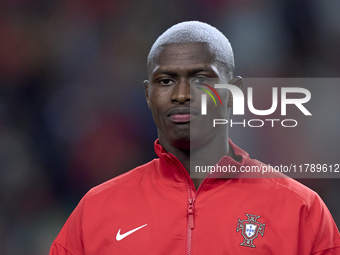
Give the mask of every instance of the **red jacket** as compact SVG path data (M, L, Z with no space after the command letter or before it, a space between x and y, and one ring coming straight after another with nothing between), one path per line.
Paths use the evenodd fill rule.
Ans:
M316 193L291 178L269 178L255 179L237 178L231 179L213 178L205 179L197 191L188 173L179 161L171 154L167 153L156 140L155 150L159 158L100 185L92 189L85 195L69 218L51 247L50 255L70 254L74 255L155 254L252 254L298 255L311 254L340 254L340 238L339 233L330 213L324 203ZM260 165L259 161L250 159L248 154L230 142L235 154L243 158L238 163L226 155L219 163L238 167Z

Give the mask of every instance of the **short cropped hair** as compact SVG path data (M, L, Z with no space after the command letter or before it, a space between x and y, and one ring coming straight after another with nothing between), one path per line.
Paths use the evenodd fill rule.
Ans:
M197 21L185 21L172 26L168 29L161 35L157 39L152 46L147 58L147 67L149 72L153 62L159 51L160 46L164 46L170 44L176 43L197 42L202 43L206 43L214 54L218 62L223 65L226 71L226 75L230 78L233 78L234 68L234 57L232 48L229 41L219 30L212 26L206 23Z

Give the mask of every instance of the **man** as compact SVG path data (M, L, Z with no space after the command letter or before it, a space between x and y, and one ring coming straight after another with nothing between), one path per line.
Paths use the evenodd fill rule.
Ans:
M192 87L190 82L209 78L226 79L231 84L242 88L242 78L234 76L234 65L232 49L224 35L215 28L197 21L180 23L170 28L159 37L151 48L148 58L148 68L149 80L145 82L146 99L158 130L158 139L155 143L155 150L159 158L126 173L92 189L85 195L67 221L51 248L50 255L63 254L218 254L340 254L340 239L338 230L327 208L317 194L290 178L228 178L240 176L227 176L217 175L212 178L191 178L189 174L193 156L196 159L204 158L204 162L210 165L230 166L239 169L243 166L252 166L262 164L250 158L248 154L228 140L228 131L225 125L210 132L202 126L202 118L199 113L199 90ZM233 95L226 92L220 96L228 105L216 113L228 119Z

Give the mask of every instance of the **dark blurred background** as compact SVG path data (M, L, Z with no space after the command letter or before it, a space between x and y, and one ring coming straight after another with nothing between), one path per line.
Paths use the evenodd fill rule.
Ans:
M143 81L146 77L146 56L153 42L165 29L178 22L188 20L198 20L207 22L217 27L229 38L234 49L237 74L246 77L340 77L340 1L336 0L225 0L174 0L170 1L148 0L144 1L90 0L15 0L7 1L1 0L0 5L0 217L0 255L39 255L48 254L49 247L69 215L83 195L92 187L154 158L153 143L156 137L156 130L144 98ZM268 130L264 128L261 136L252 139L237 132L230 136L254 157L264 162L274 158L278 160L286 155L302 153L306 146L319 146L311 143L296 142L298 137L280 137L277 141L272 136L265 141ZM319 193L329 208L338 226L340 226L339 179L306 179L301 181ZM339 122L337 126L325 124L324 129L301 135L307 140L317 141L326 139L328 147L318 147L318 151L331 152L332 158L337 161ZM339 107L338 94L330 93L323 95L327 88L321 84L319 91L325 105L332 99L335 107ZM338 108L331 112L324 113L338 120ZM281 140L280 146L272 146Z

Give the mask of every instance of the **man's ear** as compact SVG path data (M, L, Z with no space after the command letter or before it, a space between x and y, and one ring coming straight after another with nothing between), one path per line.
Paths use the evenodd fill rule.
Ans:
M238 87L242 90L243 88L243 80L241 76L236 76L236 77L229 81L229 85L230 84L234 85ZM233 106L233 96L231 92L229 95L228 106L231 107Z
M146 100L147 103L150 110L149 92L149 88L150 82L147 80L146 80L142 83L144 83L145 92Z

